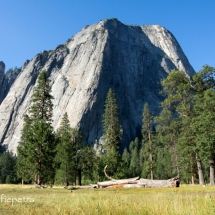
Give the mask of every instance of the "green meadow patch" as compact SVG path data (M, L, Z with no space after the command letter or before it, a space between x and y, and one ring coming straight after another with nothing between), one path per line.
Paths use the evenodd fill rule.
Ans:
M60 187L41 189L37 189L32 185L0 185L0 215L15 215L19 214L26 215L49 215L47 214L58 215L71 214L78 215L80 214L85 215L100 215L104 214L111 215L160 215L210 215L215 214L215 187L209 186L203 187L197 186L183 186L179 188L153 188L119 189L81 189L70 191Z

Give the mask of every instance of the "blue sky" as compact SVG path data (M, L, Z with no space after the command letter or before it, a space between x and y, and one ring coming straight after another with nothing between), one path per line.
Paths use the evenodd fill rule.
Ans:
M215 0L119 0L0 0L0 60L5 62L7 70L16 66L21 67L26 59L32 59L36 54L46 50L54 49L58 45L63 43L79 31L86 25L93 24L107 18L116 18L126 24L135 24L139 25L148 24L157 24L166 28L171 31L178 41L189 60L195 71L199 71L204 64L215 66L215 59L214 55L215 47Z

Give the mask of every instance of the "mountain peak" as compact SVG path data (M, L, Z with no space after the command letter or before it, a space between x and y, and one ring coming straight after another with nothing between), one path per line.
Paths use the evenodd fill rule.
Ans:
M86 26L63 45L57 46L56 50L46 51L37 55L30 61L24 64L21 72L11 87L0 107L0 139L2 144L8 147L8 149L16 152L16 148L20 139L23 122L23 117L28 111L32 101L31 97L36 83L38 75L41 70L47 70L51 82L53 98L53 126L55 130L59 127L63 114L67 112L72 127L78 127L84 135L85 142L92 144L101 140L103 130L102 127L102 117L104 110L105 98L110 87L115 91L120 114L120 122L123 128L122 137L122 148L126 146L137 136L141 134L142 114L144 103L148 102L152 112L157 113L160 107L160 103L163 99L159 93L161 89L160 81L167 76L170 71L174 69L184 70L189 75L196 74L183 52L177 41L171 33L163 27L157 25L145 26L147 25L139 26L126 25L114 18L103 20L93 25Z

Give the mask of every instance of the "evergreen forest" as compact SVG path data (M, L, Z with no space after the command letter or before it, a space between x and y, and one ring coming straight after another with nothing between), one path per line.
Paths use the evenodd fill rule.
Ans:
M0 150L0 183L34 183L38 185L47 184L51 186L55 184L64 186L89 184L105 180L104 167L108 164L107 173L115 178L128 178L138 176L149 179L168 179L179 175L182 183L197 184L203 185L207 184L214 185L215 165L215 68L206 65L191 78L183 71L171 71L167 77L161 81L162 89L161 94L166 97L160 105L160 113L156 116L152 111L148 103L143 104L141 138L136 137L127 148L122 149L122 127L119 120L120 112L118 106L114 89L109 89L105 103L102 123L104 132L101 141L96 143L92 146L83 142L84 135L76 128L71 128L67 113L63 113L61 124L56 132L52 126L52 111L53 107L50 82L44 69L40 72L32 99L32 104L28 113L24 117L24 123L20 140L16 155L8 151Z

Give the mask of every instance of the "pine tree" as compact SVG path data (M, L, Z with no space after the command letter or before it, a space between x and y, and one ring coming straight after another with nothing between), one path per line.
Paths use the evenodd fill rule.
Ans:
M213 89L209 89L205 91L204 90L203 96L199 97L200 96L196 96L195 101L195 105L194 109L195 109L196 116L193 120L194 124L193 127L196 131L196 136L197 146L200 152L201 157L205 160L208 160L210 167L210 185L214 185L214 177L215 171L214 173L215 153L215 131L214 133L215 127L215 93Z
M107 95L107 98L105 104L105 108L103 116L103 127L104 133L103 137L104 143L104 148L105 148L107 152L103 157L102 159L103 159L102 163L104 163L108 164L108 170L109 174L113 175L117 173L117 169L119 161L120 161L120 157L119 153L121 136L120 132L121 128L119 121L119 113L117 105L116 98L114 91L110 88Z
M83 137L80 131L76 128L70 128L69 121L67 113L65 113L62 119L61 125L57 132L57 139L58 143L57 148L57 152L55 160L57 171L56 177L57 181L63 182L67 187L71 183L76 183L76 177L78 180L78 185L82 185L82 180L83 174L87 178L92 178L93 170L95 163L95 154L93 148L83 143Z
M31 136L31 123L32 123L28 115L26 115L28 114L24 115L24 125L22 131L21 139L17 148L18 157L17 158L17 175L22 179L22 183L24 183L24 181L28 182L32 180L33 180L33 172L31 167L31 163L29 163L27 157L28 157L27 148L27 143L29 135Z
M43 183L53 183L54 175L54 167L55 145L55 139L52 126L51 127L52 117L52 103L51 101L53 98L50 93L51 89L47 75L45 71L41 71L38 77L38 81L32 98L33 103L30 110L29 122L25 122L22 133L22 137L21 140L25 140L21 144L21 150L18 150L18 156L25 157L27 163L27 167L33 173L31 178L34 177L36 183L40 185ZM20 164L20 169L23 169L26 165L22 166L22 161ZM28 129L26 123L29 123L30 122Z
M8 183L6 184L16 183L20 182L18 178L17 179L16 169L16 165L17 157L11 152L7 151L0 155L0 183Z
M192 121L193 123L192 128L196 135L197 149L201 157L203 158L204 162L209 161L210 169L210 184L214 186L214 171L215 153L213 152L214 148L214 140L213 131L214 123L213 125L214 119L214 97L215 75L215 68L205 65L202 70L199 71L193 78L195 85L194 108L194 116Z
M95 153L93 148L83 143L83 137L82 133L75 128L73 128L71 133L72 135L72 147L73 147L71 156L72 156L73 161L74 165L73 167L75 172L75 182L76 180L76 176L78 179L78 185L82 186L82 178L83 174L87 177L92 177L93 173L93 169L95 164Z
M89 145L85 145L83 144L81 148L77 151L75 158L76 162L75 165L75 169L77 173L78 179L78 185L82 186L82 180L83 176L86 178L92 179L93 177L93 171L96 163L96 157L94 149Z
M179 170L178 164L179 154L177 150L178 139L180 135L180 131L179 133L180 127L180 120L176 119L178 118L173 117L173 113L163 104L163 108L159 115L156 118L155 116L155 121L157 124L156 129L158 140L162 143L164 147L161 148L165 149L169 149L171 156L171 160L170 158L172 168L170 169L174 169L177 174L180 175ZM169 153L167 152L166 152L164 153Z
M58 129L56 134L57 138L56 138L58 143L56 149L56 154L55 161L57 170L56 175L56 179L62 183L63 182L65 186L68 186L74 179L74 167L75 163L74 163L72 155L73 151L72 136L71 132L72 132L69 121L67 111L63 116L61 123L60 128Z
M140 176L142 171L142 164L141 159L142 161L141 157L142 159L140 152L141 144L138 138L135 138L135 140L131 142L129 146L130 156L130 165L129 167L130 173L132 177L136 176Z
M193 78L188 76L184 71L172 71L167 78L162 81L163 88L163 92L168 96L164 101L165 105L171 108L169 109L173 112L174 116L180 120L180 135L178 139L178 146L177 146L181 162L187 166L188 161L190 164L188 168L192 171L191 172L192 178L193 178L195 174L193 166L194 166L193 162L195 158L196 166L198 167L199 183L204 185L204 180L201 160L199 156L199 153L196 146L196 134L192 127L192 120L194 116L193 109L193 99L196 92L196 84Z
M154 174L155 178L162 179L168 179L174 177L175 177L175 175L172 163L172 157L170 151L170 149L166 146L162 145L164 144L159 144L156 148L156 153L155 151L156 156L154 161Z
M114 152L118 152L120 147L120 129L121 127L119 121L119 113L117 105L116 98L114 91L111 89L109 89L107 96L107 98L105 104L105 110L103 116L103 123L104 137L105 147L106 147L108 151Z
M154 176L153 175L154 163L153 156L155 147L154 144L155 144L154 135L155 132L152 130L153 126L153 120L151 112L150 112L148 103L147 102L144 106L143 113L143 117L142 136L143 136L142 143L142 153L144 158L143 176L147 176L147 173L151 174L150 175L150 177L153 181Z
M47 123L51 124L52 120L52 112L53 106L52 102L53 96L50 94L51 90L50 81L47 76L47 72L44 70L42 71L41 71L38 77L37 84L37 85L34 90L32 101L33 103L31 107L30 106L30 111L31 119L35 121L42 120L42 119Z
M125 178L128 177L132 176L131 175L129 167L130 169L130 154L127 148L125 148L122 155L122 159L123 171L124 174L123 174Z
M180 134L180 126L181 124L179 119L175 117L174 116L172 112L167 108L163 102L162 104L163 108L159 115L155 117L155 121L157 124L156 129L158 141L162 144L158 150L159 156L157 157L161 157L165 155L165 160L167 159L166 155L171 156L169 160L170 163L163 167L165 170L168 166L170 168L166 170L166 172L170 172L172 173L167 176L171 177L176 174L180 175L179 166L178 167L179 161L179 154L177 149L178 141ZM158 163L162 162L163 161L157 160Z

